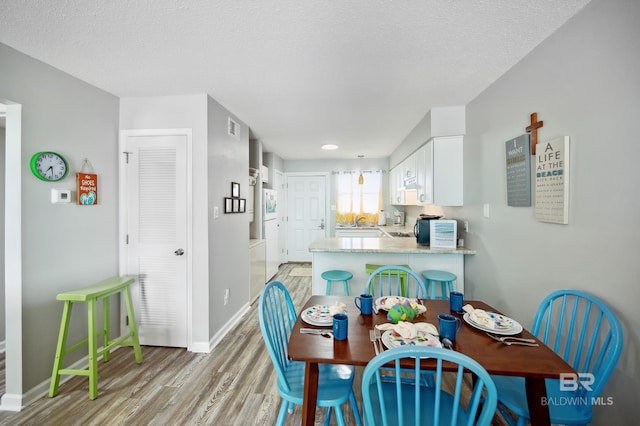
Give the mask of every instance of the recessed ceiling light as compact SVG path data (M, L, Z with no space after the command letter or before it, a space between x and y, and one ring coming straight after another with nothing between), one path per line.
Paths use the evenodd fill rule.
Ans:
M321 146L322 149L327 150L333 150L338 149L338 145L332 144L325 144Z

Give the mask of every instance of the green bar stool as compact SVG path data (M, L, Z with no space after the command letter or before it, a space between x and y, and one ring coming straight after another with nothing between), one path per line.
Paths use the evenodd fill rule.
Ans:
M331 270L325 271L321 274L322 279L327 281L326 291L326 295L331 295L331 286L334 281L342 281L343 285L344 295L347 296L349 295L348 286L348 280L353 279L353 274L350 272L342 270Z
M60 375L74 375L89 376L89 399L93 400L97 398L98 392L98 359L101 355L104 362L109 361L111 349L121 346L132 346L136 363L140 364L143 360L129 286L134 282L134 278L122 277L112 277L89 287L58 294L56 300L64 302L62 318L49 391L49 397L53 397L58 394ZM111 340L110 331L110 320L109 297L118 294L123 294L128 317L129 333ZM68 347L67 341L73 303L86 303L88 316L88 338ZM84 346L88 346L88 359L89 367L85 369L63 368L63 362L66 355ZM102 327L98 329L98 314L97 303L102 300ZM103 346L98 349L100 340Z
M407 297L407 275L405 272L399 271L400 283L401 289L403 294L400 296ZM379 268L383 266L387 266L388 265L370 264L366 264L365 268L368 275L370 275ZM410 269L409 265L395 265L400 266ZM395 275L392 272L391 275Z
M449 298L449 293L454 291L454 283L457 279L456 275L447 271L435 270L426 270L421 273L424 279L430 299L443 299L445 300ZM439 282L441 289L441 295L436 298L436 287Z

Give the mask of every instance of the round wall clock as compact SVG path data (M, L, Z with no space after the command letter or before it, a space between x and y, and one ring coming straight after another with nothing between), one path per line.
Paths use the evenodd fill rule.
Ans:
M60 154L53 152L38 152L32 156L30 163L32 173L40 180L54 182L62 180L68 174L68 165L65 159Z

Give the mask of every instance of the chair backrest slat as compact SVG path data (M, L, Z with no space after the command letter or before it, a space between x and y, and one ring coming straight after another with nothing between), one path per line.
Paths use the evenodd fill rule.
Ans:
M413 425L417 424L452 425L464 424L490 425L497 407L497 391L492 379L485 369L472 359L458 352L426 346L406 346L387 350L371 360L365 369L362 378L362 391L366 424L401 425L409 423ZM433 384L425 387L420 377L426 372L422 368L422 363L428 359L435 360L435 369L431 364L429 370L434 376ZM477 376L470 397L462 390L465 385L464 376L467 372ZM388 371L390 362L394 364L395 381L390 381L380 374L381 369ZM455 375L455 386L448 382L445 386L444 374ZM451 363L457 366L455 371L449 371ZM446 361L447 373L443 368ZM413 398L408 398L411 391ZM403 361L404 368L400 368Z
M282 283L275 281L266 285L261 293L258 305L259 322L263 338L277 374L279 384L288 392L290 387L287 381L285 373L286 368L289 362L288 357L288 350L289 338L297 317L290 295Z
M404 266L398 265L387 265L378 268L370 274L364 289L364 293L370 294L375 297L390 296L397 296L423 298L428 298L426 286L422 278L414 271Z
M559 290L547 296L540 305L535 317L532 332L573 367L577 373L592 373L593 383L579 388L577 395L589 398L597 397L600 393L620 356L623 343L622 329L619 321L610 308L594 296L575 290Z

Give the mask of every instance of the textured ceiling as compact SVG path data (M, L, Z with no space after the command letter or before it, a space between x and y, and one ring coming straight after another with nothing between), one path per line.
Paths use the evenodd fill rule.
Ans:
M252 137L262 140L267 151L272 151L286 159L333 158L355 158L359 153L372 158L387 157L432 107L467 104L584 6L590 0L432 0L394 1L372 0L265 1L245 0L108 0L3 0L0 6L0 42L120 97L207 93L251 126ZM336 142L341 148L330 153L320 150L321 143Z

